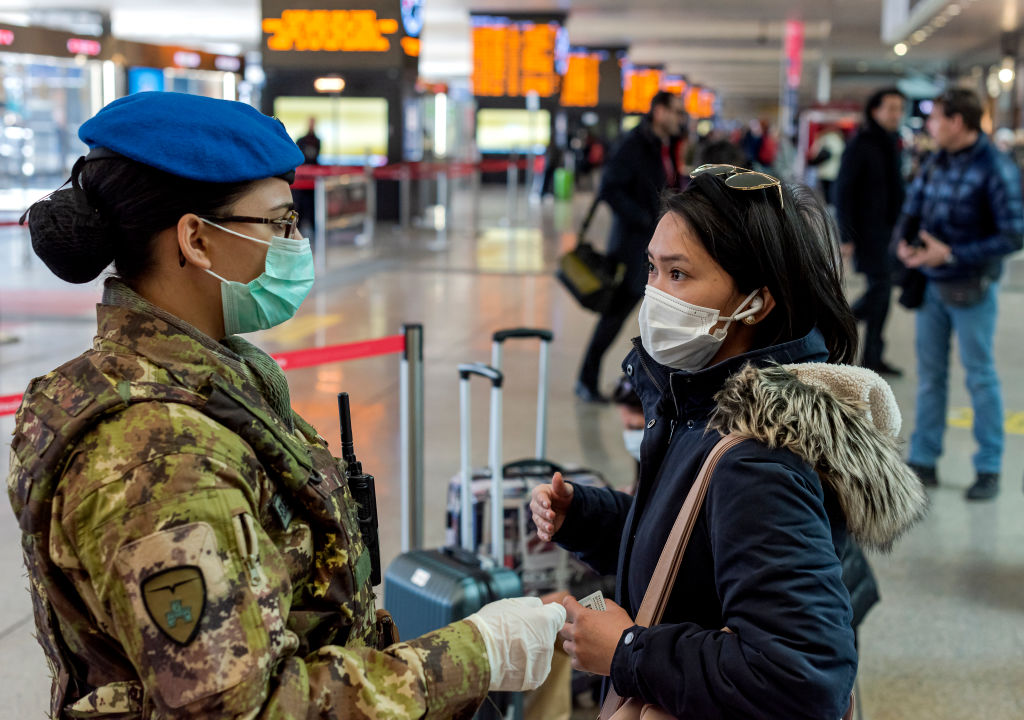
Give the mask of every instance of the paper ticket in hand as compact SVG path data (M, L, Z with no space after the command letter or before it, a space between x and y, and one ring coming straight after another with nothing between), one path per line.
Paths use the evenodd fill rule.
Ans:
M579 600L579 604L589 609L605 612L606 608L602 592L599 590Z

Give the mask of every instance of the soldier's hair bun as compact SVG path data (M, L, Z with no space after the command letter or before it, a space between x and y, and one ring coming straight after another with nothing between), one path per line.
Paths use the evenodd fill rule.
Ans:
M90 205L85 192L73 186L55 192L34 204L27 213L33 251L58 278L73 283L84 283L95 279L114 260L115 250L112 228L100 211Z

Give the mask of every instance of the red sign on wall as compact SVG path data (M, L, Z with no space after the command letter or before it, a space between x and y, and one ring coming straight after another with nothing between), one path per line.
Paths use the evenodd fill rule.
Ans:
M788 87L795 89L800 86L802 71L802 51L804 39L804 25L802 21L791 20L786 22L785 29L785 54L787 62L787 69L786 74Z
M100 42L93 40L78 38L69 38L66 44L67 50L71 53L77 55L85 55L95 57L100 55L102 47Z

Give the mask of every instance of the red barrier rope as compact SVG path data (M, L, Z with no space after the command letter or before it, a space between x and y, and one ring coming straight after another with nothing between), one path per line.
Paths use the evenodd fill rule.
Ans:
M466 177L476 172L491 173L505 172L513 162L507 159L491 159L478 162L402 162L369 169L371 177L378 180L433 179L439 173L444 173L450 177ZM355 166L319 166L306 165L298 167L292 189L309 190L314 188L316 177L339 177L365 174L366 168ZM528 162L526 158L520 158L514 163L518 169L525 170Z
M0 416L14 414L20 405L22 397L21 393L16 395L0 396Z
M405 352L405 335L395 335L378 339L277 353L271 355L285 371L332 363L400 353ZM0 416L15 414L21 404L22 394L0 396Z
M272 356L285 371L334 362L339 362L404 352L405 348L405 335L396 335L388 337L372 340L272 354Z

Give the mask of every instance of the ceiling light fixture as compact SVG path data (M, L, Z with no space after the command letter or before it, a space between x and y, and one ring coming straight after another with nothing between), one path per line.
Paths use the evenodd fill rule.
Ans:
M896 44L893 48L893 52L898 56L903 56L907 54L908 48L906 44L901 42Z
M347 84L343 78L334 76L320 77L314 80L314 89L319 93L341 93Z
M961 14L962 10L977 0L957 0L948 5L940 12L933 16L929 22L912 33L905 42L901 42L894 46L894 52L901 57L905 52L900 52L895 49L901 46L906 47L907 43L914 45L920 44L926 40L939 29L944 27L955 17Z

